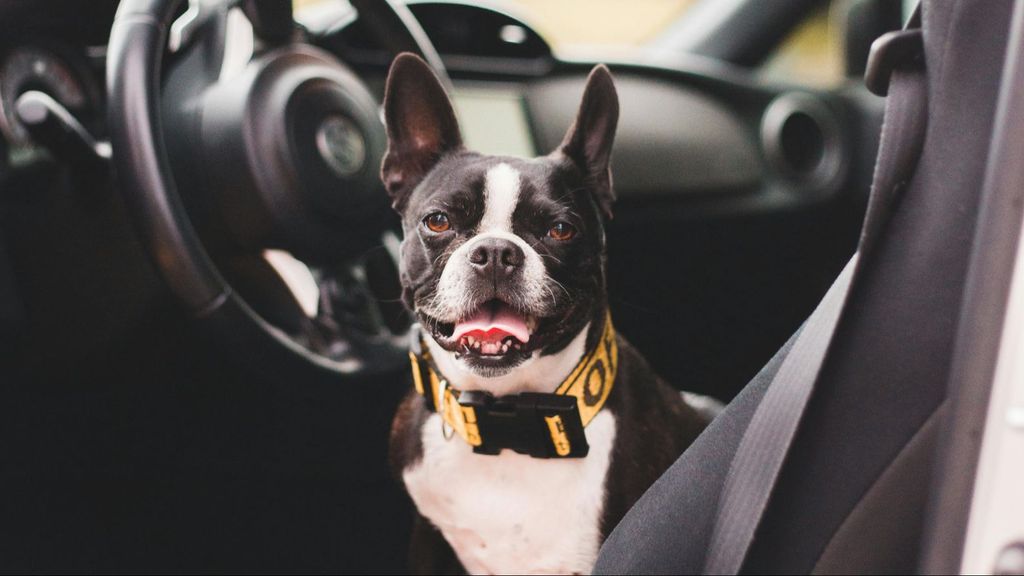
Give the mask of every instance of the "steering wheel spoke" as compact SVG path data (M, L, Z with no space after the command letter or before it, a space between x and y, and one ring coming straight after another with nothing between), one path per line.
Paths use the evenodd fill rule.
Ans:
M292 0L242 0L240 6L252 24L255 35L268 45L277 46L290 42L294 39L297 28L294 21Z

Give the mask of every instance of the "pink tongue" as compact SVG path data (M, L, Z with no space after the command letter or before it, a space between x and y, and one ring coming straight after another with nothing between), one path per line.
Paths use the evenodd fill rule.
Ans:
M528 342L529 334L525 320L506 306L498 306L496 310L489 306L484 306L472 316L461 321L455 325L452 338L456 341L463 336L475 332L481 332L478 336L486 340L500 340L509 335L524 343Z

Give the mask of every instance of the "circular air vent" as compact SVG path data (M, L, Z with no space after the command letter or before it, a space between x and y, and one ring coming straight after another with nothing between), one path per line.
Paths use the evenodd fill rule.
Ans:
M813 188L827 188L839 178L844 161L844 155L836 121L831 111L817 98L805 93L787 93L773 100L766 109L761 122L761 139L767 157L772 166L787 179Z

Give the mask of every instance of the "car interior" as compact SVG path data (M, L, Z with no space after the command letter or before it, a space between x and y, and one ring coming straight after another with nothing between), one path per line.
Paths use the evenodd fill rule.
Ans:
M1008 0L848 0L698 1L635 47L563 49L514 4L473 0L92 0L0 0L0 404L0 567L16 571L194 570L404 572L413 506L387 466L387 437L395 407L410 387L407 336L411 320L399 299L396 251L401 230L378 177L386 139L379 109L389 62L403 50L423 55L452 93L467 141L482 151L533 157L555 149L575 113L589 69L606 62L614 75L622 108L612 162L617 202L607 230L610 304L617 328L672 386L727 402L728 407L612 532L598 559L597 572L705 572L720 498L744 432L810 316L860 245L861 260L829 349L750 548L742 559L743 572L900 572L957 570L966 511L949 512L971 489L935 480L953 456L939 456L953 434L960 318L975 259L974 245L1006 57L1021 8ZM920 142L879 148L890 68L870 72L872 42L905 26L913 29L922 79ZM794 36L816 21L836 36L837 79L808 83L781 65ZM910 166L867 251L861 232L882 158L912 147ZM882 81L881 95L864 84L865 71Z

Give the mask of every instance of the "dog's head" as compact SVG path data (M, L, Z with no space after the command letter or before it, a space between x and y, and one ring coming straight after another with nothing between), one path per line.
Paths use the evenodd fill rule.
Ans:
M609 162L618 114L618 102L610 72L600 65L590 73L577 118L560 146L547 156L529 159L483 155L465 150L451 102L433 72L417 57L404 53L395 60L388 78L384 105L389 141L381 175L395 208L402 217L404 232L401 254L403 298L436 343L454 355L463 367L482 377L499 377L532 358L560 352L590 321L602 321L606 302L604 274L604 218L610 218L613 193Z

